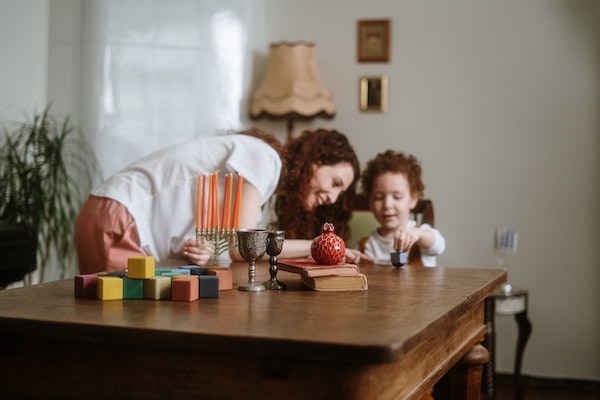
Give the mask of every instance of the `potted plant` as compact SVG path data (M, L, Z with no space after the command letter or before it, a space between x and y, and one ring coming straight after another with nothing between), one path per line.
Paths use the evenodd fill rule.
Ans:
M11 131L4 126L5 139L0 152L0 222L12 224L25 224L33 228L37 233L37 250L40 282L44 281L44 273L53 252L60 263L60 270L63 278L68 263L74 261L73 229L80 206L86 198L100 171L98 162L92 147L74 127L68 115L62 120L50 114L50 103L41 114L35 112L32 119L24 112L25 122L13 122Z

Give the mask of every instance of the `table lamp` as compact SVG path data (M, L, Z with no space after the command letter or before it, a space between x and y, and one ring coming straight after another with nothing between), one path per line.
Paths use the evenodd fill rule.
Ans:
M287 138L292 137L294 119L311 119L317 117L333 118L335 114L335 107L331 93L325 88L320 79L316 66L315 48L314 44L305 42L280 42L271 44L266 73L261 83L251 97L250 106L250 117L254 119L265 117L287 119Z

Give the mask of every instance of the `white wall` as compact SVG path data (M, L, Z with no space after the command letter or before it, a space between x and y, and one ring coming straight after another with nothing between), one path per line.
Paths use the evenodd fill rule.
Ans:
M34 109L41 112L46 105L46 78L48 67L47 63L48 7L48 0L0 0L0 120L10 121L21 120L24 112L31 116Z
M51 97L62 112L73 112L96 143L107 173L140 154L210 127L222 127L205 103L235 96L221 91L208 71L215 66L215 59L197 36L219 10L230 8L245 16L244 71L240 75L241 99L234 105L241 114L225 125L250 125L247 116L248 89L256 86L264 68L269 42L300 39L315 41L321 78L334 95L339 112L334 120L316 120L311 126L333 127L349 135L363 163L382 149L392 147L414 153L424 162L426 195L435 201L437 226L445 233L448 246L439 263L450 266L492 267L496 264L491 248L491 229L505 224L520 230L520 248L509 280L530 290L530 313L534 330L525 353L523 373L541 376L600 380L600 270L593 250L600 234L595 225L599 220L600 122L600 3L595 1L535 0L480 1L476 0L431 1L383 0L372 2L341 0L318 1L268 0L253 2L236 1L178 0L176 8L161 7L162 2L54 0L48 1L0 0L0 120L14 119L6 107L12 103L29 111ZM392 19L391 63L362 65L356 62L356 21L382 17ZM387 74L390 83L389 110L384 114L366 114L358 112L358 81L361 76ZM498 319L498 370L511 371L517 329L511 318ZM173 86L181 87L184 77L170 75L189 56L197 80L210 76L214 85L206 88L195 82L186 94L199 112L193 116ZM111 78L122 79L119 90L137 79L129 100L138 104L122 103L122 118L114 118L103 101L110 98L106 71L116 72ZM129 53L184 54L163 64L155 57L144 63L128 64L125 55ZM123 21L120 11L143 8L145 17ZM177 103L158 119L151 113L164 111L149 100ZM285 123L256 121L284 137ZM146 97L137 96L146 86L154 85ZM295 132L309 125L298 123ZM158 87L163 97L154 99Z
M389 147L416 154L423 163L427 196L434 200L437 225L447 238L447 251L438 261L446 266L495 267L491 233L495 226L515 227L520 233L518 254L508 279L515 285L529 289L533 332L525 353L523 372L539 376L600 379L600 269L595 252L600 235L597 225L600 220L600 3L596 1L520 0L487 1L475 0L432 1L384 0L373 2L341 0L319 1L269 0L266 7L268 24L267 39L271 42L302 39L315 42L321 78L337 99L338 114L333 121L317 120L312 125L331 126L350 135L362 162ZM356 28L358 19L392 19L391 63L356 63ZM389 106L386 114L365 114L358 111L358 78L371 75L387 75L389 80ZM511 317L498 318L498 371L512 371L517 326ZM284 131L284 124L264 124Z

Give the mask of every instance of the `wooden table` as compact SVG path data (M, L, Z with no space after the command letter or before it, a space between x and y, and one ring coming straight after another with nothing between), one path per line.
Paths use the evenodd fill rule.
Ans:
M2 356L0 380L0 398L127 399L201 398L206 399L339 399L418 399L484 337L484 299L506 281L506 272L498 270L477 269L405 267L401 269L368 265L360 266L370 282L367 292L316 292L303 289L297 275L281 272L277 276L289 286L285 291L248 292L236 290L236 286L247 281L247 264L233 263L234 290L222 291L219 299L203 299L193 302L138 300L107 301L74 298L72 279L15 289L0 291L0 349ZM257 282L268 279L268 267L263 263L257 269Z

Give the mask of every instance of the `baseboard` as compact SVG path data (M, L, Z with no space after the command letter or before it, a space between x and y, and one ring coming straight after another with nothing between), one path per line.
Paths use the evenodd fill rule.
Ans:
M524 388L535 388L563 390L570 390L579 392L594 393L600 394L600 381L563 378L550 378L538 377L527 375L522 375L521 378L522 384ZM514 380L513 376L510 374L497 373L495 379L498 384L503 384L512 385Z

